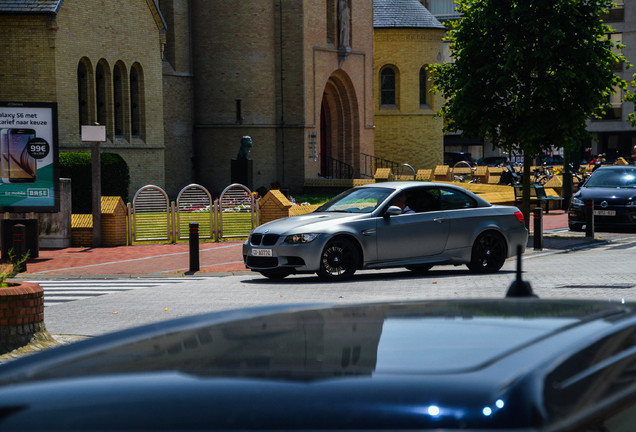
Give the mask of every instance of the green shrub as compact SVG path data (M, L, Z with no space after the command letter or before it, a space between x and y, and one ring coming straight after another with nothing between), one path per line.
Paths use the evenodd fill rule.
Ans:
M92 161L90 152L60 152L59 158L60 164L60 178L71 178L72 200L72 213L92 213ZM124 202L128 203L128 191L130 183L129 169L125 161L120 155L113 153L101 153L101 196L120 196Z

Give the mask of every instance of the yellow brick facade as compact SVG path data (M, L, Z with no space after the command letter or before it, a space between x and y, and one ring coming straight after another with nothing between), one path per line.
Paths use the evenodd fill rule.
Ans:
M420 105L420 70L423 66L438 62L442 55L443 46L442 39L444 32L439 29L413 28L376 28L374 32L374 82L375 132L375 155L388 160L410 164L416 171L420 169L432 169L443 162L443 120L435 116L443 103L439 95L428 94L427 105ZM396 106L380 106L380 71L387 66L392 67L396 72Z
M90 151L90 144L81 142L78 85L78 65L83 61L93 78L98 64L102 64L110 79L117 64L125 80L123 85L126 90L132 67L135 63L141 72L141 107L142 131L137 137L131 134L130 124L124 124L124 133L115 136L114 103L111 93L107 95L106 122L108 141L102 144L102 151L120 153L130 167L131 186L129 192L131 196L140 187L148 183L164 185L164 150L162 64L163 24L154 2L149 0L115 0L91 2L79 0L64 0L56 15L0 15L0 44L3 54L0 60L0 101L56 102L58 109L58 135L60 151ZM89 99L90 124L96 121L95 97ZM129 117L124 116L124 122L130 122ZM112 92L112 80L108 85Z

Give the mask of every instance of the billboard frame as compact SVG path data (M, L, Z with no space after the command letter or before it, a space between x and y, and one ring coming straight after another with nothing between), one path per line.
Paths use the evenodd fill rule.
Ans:
M0 101L0 129L11 129L17 134L21 130L36 130L38 144L48 144L47 155L35 154L35 158L42 159L52 165L46 170L51 172L41 181L35 179L28 182L21 180L8 183L0 183L0 212L23 213L52 213L60 211L59 153L58 130L58 114L56 102L30 102ZM13 204L14 198L10 199L8 193L2 188L5 184L10 185L12 190L10 194L25 198ZM42 203L40 206L38 193L42 193L46 191L47 196L42 198ZM1 161L5 154L0 154L0 165L5 164ZM50 139L48 141L42 138L43 134ZM37 171L37 161L35 163L35 171ZM46 115L38 117L42 112ZM23 117L18 117L21 112ZM42 187L43 182L47 187ZM8 140L5 145L9 146Z

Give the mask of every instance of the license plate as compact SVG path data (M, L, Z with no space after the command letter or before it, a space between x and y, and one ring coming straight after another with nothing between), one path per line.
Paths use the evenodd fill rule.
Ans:
M614 216L616 215L616 211L614 210L594 210L594 215L597 216Z
M269 257L273 256L272 251L271 249L252 249L252 256L264 256Z

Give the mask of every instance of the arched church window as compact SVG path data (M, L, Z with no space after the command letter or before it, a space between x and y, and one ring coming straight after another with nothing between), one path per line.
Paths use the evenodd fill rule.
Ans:
M337 40L337 9L336 4L338 0L326 0L326 21L327 29L326 27L327 39L327 43L330 44L335 45Z
M90 64L85 58L78 63L77 74L78 111L79 129L81 130L81 125L88 125L92 124L91 113L91 107L94 100L92 96L92 87L91 83L92 79L92 72Z
M143 82L143 72L141 67L137 62L131 67L130 74L130 105L131 127L131 135L143 139L145 134L144 127Z
M114 108L114 114L115 136L124 136L126 132L127 114L125 109L127 96L126 93L127 87L126 83L127 77L123 64L117 63L114 68L113 73Z
M380 96L381 100L380 101L381 105L396 105L396 74L395 70L391 67L386 66L380 72L380 90L381 94Z
M429 77L427 69L427 65L425 65L420 69L419 78L419 90L420 106L430 106L429 82L428 79Z
M110 120L110 112L109 94L113 94L108 90L111 88L110 79L110 72L105 61L100 61L97 65L95 75L96 112L96 119L99 124L106 126L107 135L111 135L112 133L109 126L112 124Z

